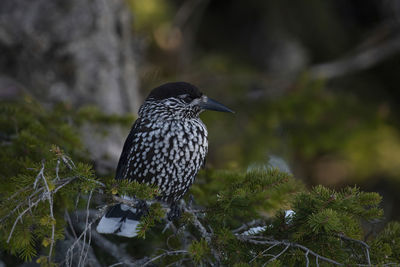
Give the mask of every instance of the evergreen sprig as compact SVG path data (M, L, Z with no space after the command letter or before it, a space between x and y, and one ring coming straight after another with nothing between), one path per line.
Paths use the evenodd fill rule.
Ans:
M151 200L155 198L159 194L157 186L151 186L144 184L139 183L136 181L131 181L124 179L117 180L113 179L109 179L106 183L107 193L114 195L124 195L134 197L138 199L145 200Z
M320 186L308 190L290 174L271 168L254 169L246 172L207 170L201 173L191 191L195 201L182 201L183 218L177 222L170 222L164 219L168 206L153 200L159 193L156 187L123 180L116 180L112 177L100 179L87 159L80 142L77 126L88 121L96 123L121 123L124 119L110 118L90 108L75 112L65 105L56 106L49 112L27 96L22 103L0 104L0 138L1 144L0 157L2 164L0 169L0 248L27 261L34 259L43 266L55 266L55 255L63 252L57 250L55 245L68 240L70 246L60 262L68 266L83 266L89 258L94 259L104 252L122 264L146 266L156 262L163 264L189 265L260 266L289 266L356 265L391 264L400 262L400 227L398 222L391 222L378 236L366 235L362 224L380 220L384 214L380 208L381 197L376 193L362 192L358 187L348 187L341 190L335 190ZM133 239L130 244L145 244L149 249L136 260L122 247L94 231L94 225L110 206L120 202L134 207L139 200L146 200L151 203L148 214L141 218L139 236L146 240ZM162 231L157 227L165 223L167 227ZM93 254L93 249L102 250L102 253ZM74 115L79 113L82 118L75 120ZM156 234L146 235L150 230ZM123 196L132 196L131 201ZM172 238L175 244L171 248ZM292 210L289 216L288 209Z

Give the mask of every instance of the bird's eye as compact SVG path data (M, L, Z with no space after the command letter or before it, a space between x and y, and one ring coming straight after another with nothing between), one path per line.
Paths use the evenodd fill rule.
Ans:
M179 98L184 100L184 101L188 103L192 101L194 99L188 94L183 94L178 96Z

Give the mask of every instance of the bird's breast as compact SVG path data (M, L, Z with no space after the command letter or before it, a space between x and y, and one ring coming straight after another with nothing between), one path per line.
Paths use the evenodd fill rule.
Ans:
M202 166L208 149L207 129L200 119L197 120L161 121L150 122L143 128L152 130L142 134L138 133L136 138L140 138L139 147L141 158L136 160L142 164L139 169L133 169L132 175L138 180L150 184L154 184L158 186L162 195L161 199L167 201L175 201L181 198L193 182L195 177Z

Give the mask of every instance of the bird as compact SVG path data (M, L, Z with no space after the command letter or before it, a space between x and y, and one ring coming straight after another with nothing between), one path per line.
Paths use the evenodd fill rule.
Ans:
M116 171L115 179L124 179L157 186L159 190L159 195L155 200L167 203L171 207L167 218L172 220L180 216L179 203L193 183L199 171L204 164L208 148L208 134L206 126L199 117L200 113L206 110L234 113L231 109L205 95L195 86L186 82L169 82L153 89L139 109L138 115L124 144ZM96 229L98 233L113 234L132 238L138 234L139 219L146 213L146 206L133 208L122 203L111 207L101 219Z

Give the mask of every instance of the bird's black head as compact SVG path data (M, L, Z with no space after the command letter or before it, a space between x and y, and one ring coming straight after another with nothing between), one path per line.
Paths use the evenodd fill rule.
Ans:
M201 93L199 89L193 85L185 82L170 82L172 83L167 83L153 89L146 99L139 112L140 116L158 117L160 116L173 119L197 117L204 110L212 110L226 112L234 112L216 101L209 98Z
M194 99L202 97L203 94L200 92L198 88L191 84L184 82L171 82L162 85L153 89L147 98L149 101L149 99L158 101L170 98L180 98L190 103Z

